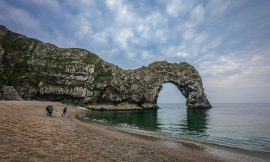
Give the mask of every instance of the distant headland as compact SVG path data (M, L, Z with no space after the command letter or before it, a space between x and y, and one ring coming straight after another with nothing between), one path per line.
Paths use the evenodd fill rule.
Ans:
M59 48L53 44L47 43L15 33L9 30L4 26L0 26L0 99L23 99L46 100L69 102L82 105L90 108L97 109L122 110L123 109L142 109L157 108L157 98L163 83L169 82L175 84L186 99L186 104L188 108L212 108L204 91L202 80L198 72L194 67L187 63L169 63L165 61L158 61L151 64L147 67L143 67L133 70L125 70L115 65L102 60L99 56L84 49L74 48Z

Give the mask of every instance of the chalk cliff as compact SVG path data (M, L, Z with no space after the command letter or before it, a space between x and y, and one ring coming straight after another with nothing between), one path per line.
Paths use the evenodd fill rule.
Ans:
M47 43L9 31L6 27L0 25L0 88L8 86L13 86L22 99L49 100L53 100L71 102L86 106L90 105L94 108L116 109L157 108L156 102L163 83L169 82L175 84L186 99L186 104L188 108L210 108L211 106L204 92L202 80L198 72L194 67L187 63L169 63L165 61L154 62L147 67L143 67L133 70L125 70L103 60L95 54L83 49L75 48L59 48L53 44ZM0 94L0 98L5 98L3 94Z

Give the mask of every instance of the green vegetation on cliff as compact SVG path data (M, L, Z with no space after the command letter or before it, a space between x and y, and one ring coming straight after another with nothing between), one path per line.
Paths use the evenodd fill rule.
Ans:
M97 61L98 57L94 54L90 53L91 54L87 54L84 59L84 62L88 64L93 64Z
M101 59L95 54L83 49L75 48L59 48L52 44L43 42L20 35L10 31L4 27L0 25L0 87L7 85L15 87L22 98L33 99L66 100L82 104L104 103L115 104L127 103L137 105L141 108L147 108L156 107L156 102L161 85L165 82L170 82L176 85L181 92L183 93L187 100L187 106L191 108L201 108L212 107L204 92L201 77L194 67L186 63L169 63L165 61L154 62L147 67L131 70L125 70L118 67Z

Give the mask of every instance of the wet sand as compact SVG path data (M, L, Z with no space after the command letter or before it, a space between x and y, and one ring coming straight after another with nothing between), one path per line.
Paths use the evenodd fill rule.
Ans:
M153 137L120 131L112 127L91 122L84 122L77 119L76 114L81 113L84 109L72 106L68 106L68 112L66 117L61 118L62 110L66 105L61 103L55 102L27 101L0 101L0 161L91 161L156 161L167 161L171 162L176 161L268 161L261 158L239 152L235 153L234 150L226 150L217 147L194 143L184 142L176 142ZM47 117L45 109L46 105L53 105L55 110L52 117Z

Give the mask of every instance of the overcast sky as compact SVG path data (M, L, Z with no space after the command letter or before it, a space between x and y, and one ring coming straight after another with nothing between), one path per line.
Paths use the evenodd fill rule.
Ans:
M118 65L125 69L134 69L158 60L165 60L169 62L187 62L193 65L201 74L206 92L211 102L270 102L270 0L168 0L57 0L0 0L0 24L4 25L16 32L48 42L53 43L60 47L75 47L84 48L97 54L103 59ZM178 102L182 97L173 85L167 85L161 93L160 102Z

